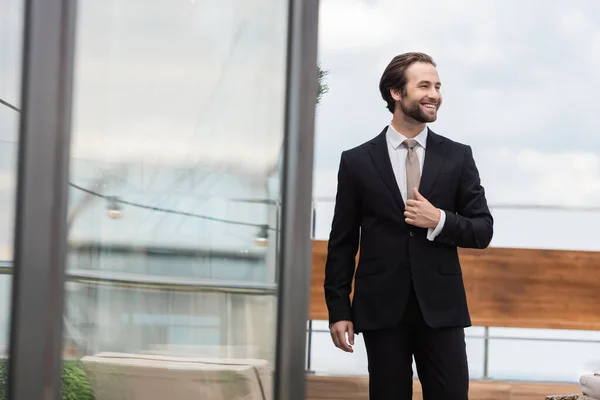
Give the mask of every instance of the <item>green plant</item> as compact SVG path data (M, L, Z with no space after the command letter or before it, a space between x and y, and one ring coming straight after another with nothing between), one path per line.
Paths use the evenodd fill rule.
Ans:
M95 399L88 380L80 362L78 361L63 361L63 370L61 384L61 392L63 400L93 400ZM7 400L8 369L8 359L0 359L0 400Z
M94 395L92 391L86 374L80 362L78 361L65 361L63 366L62 383L62 400L94 400Z
M325 81L325 76L329 75L329 71L323 70L321 66L319 64L318 66L318 88L317 99L316 103L319 104L321 100L323 95L329 91L329 87Z

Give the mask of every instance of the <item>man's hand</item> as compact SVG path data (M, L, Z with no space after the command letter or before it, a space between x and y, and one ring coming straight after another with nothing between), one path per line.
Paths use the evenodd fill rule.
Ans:
M339 321L330 326L330 333L335 346L344 351L353 353L354 337L353 323L350 321Z
M439 222L440 218L440 210L433 206L427 199L422 196L416 188L414 188L415 199L410 199L406 202L406 206L404 214L406 223L423 228L435 228Z

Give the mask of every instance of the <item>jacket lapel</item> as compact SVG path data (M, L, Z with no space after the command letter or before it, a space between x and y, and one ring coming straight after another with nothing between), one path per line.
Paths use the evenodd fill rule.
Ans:
M369 154L377 170L383 181L388 188L399 207L403 210L405 206L393 172L386 141L386 135L387 127L371 142L372 146L369 151Z
M427 142L423 170L419 186L419 191L426 199L433 188L440 171L442 168L444 161L444 149L443 139L428 128Z

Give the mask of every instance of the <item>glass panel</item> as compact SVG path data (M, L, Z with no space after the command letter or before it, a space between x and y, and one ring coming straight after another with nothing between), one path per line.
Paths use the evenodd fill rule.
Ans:
M70 196L68 272L65 343L71 365L83 374L96 399L202 398L231 400L272 393L277 300L276 291L281 149L283 140L287 30L287 2L279 0L111 1L105 2L81 1L78 14Z
M600 2L591 0L483 1L478 0L415 2L391 1L321 1L319 62L329 72L327 79L330 89L318 107L316 130L315 159L316 239L327 241L331 227L340 152L356 146L375 136L392 118L376 88L380 74L393 56L407 50L421 51L431 55L437 63L442 83L443 104L432 130L455 141L471 145L494 218L493 247L600 251L600 241L595 229L600 223L600 162L597 114L600 104L598 97L584 95L600 88L600 71L596 66L600 58ZM600 370L600 355L597 342L552 342L541 340L547 335L563 335L565 331L539 330L534 333L540 340L489 339L488 373L495 379L578 381L580 374ZM317 339L313 338L313 366L326 372L346 364L346 355L336 350L327 335L323 334L323 346L331 346L332 358L322 358ZM481 379L485 348L482 339L471 339L469 358L472 379ZM528 329L516 329L510 332L515 337L528 336ZM528 282L524 279L506 290L517 291ZM572 307L576 309L578 296L586 296L574 290ZM598 331L588 333L597 340ZM597 274L588 281L598 282Z
M581 374L600 370L600 332L596 331L555 330L535 329L503 328L490 328L489 373L491 378L503 380L525 380L571 382L576 381Z
M314 320L312 326L311 348L309 348L310 368L311 374L337 376L368 375L368 366L366 350L362 334L355 337L354 353L343 353L331 345L331 337L329 332L328 321ZM470 327L465 330L466 338L467 354L469 362L469 374L474 380L483 376L484 370L483 362L484 358L484 341L483 337L484 331L483 327ZM413 377L418 378L416 366L413 359Z
M23 40L24 1L20 0L0 0L0 178L0 364L0 372L4 377L8 370L7 358L9 353L10 305L12 282L12 275L15 204L20 112L22 50ZM0 393L4 393L7 380L2 378Z

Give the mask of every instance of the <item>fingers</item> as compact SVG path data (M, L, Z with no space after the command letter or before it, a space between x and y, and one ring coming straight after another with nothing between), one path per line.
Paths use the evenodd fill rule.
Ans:
M413 192L415 197L415 199L420 200L425 200L425 199L420 193L416 187L415 187Z
M412 225L417 226L417 221L418 217L421 213L422 202L418 200L409 199L406 203L404 214L406 223Z
M410 218L412 219L416 218L417 214L416 212L410 210L406 210L404 213L404 215L406 218Z
M414 207L410 209L406 209L404 213L406 223L412 225L416 225L416 222L418 218L418 214L416 210L414 210Z
M342 324L338 326L333 326L330 331L331 336L335 346L343 351L352 353L354 348L350 347L354 344L354 333L352 324ZM346 333L348 333L348 342L346 339Z
M348 330L348 335L349 343L352 347L354 344L354 334L353 325L349 325Z
M338 337L336 331L332 329L330 332L332 339L332 340L334 344L337 348L340 348L340 345Z
M347 343L346 336L346 332L340 330L336 332L338 337L337 337L339 345L340 346L337 347L346 352L353 352L353 350L351 346Z

